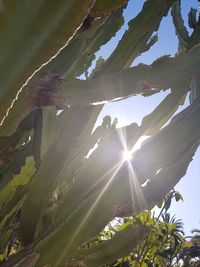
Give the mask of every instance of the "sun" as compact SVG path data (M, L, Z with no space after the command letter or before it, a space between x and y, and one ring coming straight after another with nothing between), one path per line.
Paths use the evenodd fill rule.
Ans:
M130 161L132 158L132 152L128 150L125 150L123 153L123 160L126 161Z

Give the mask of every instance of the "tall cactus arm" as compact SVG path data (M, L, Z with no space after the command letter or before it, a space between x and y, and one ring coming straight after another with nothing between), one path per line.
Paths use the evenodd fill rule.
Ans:
M112 1L102 0L96 0L94 6L91 11L91 14L96 17L96 16L109 15L117 10L123 5L124 5L129 1L127 0L116 0Z
M146 95L156 93L162 89L167 89L174 86L180 82L188 80L199 71L199 65L200 45L197 45L187 53L181 54L173 58L165 57L158 59L150 66L141 64L135 67L123 70L112 74L94 78L86 81L77 79L72 81L64 80L59 80L59 77L54 74L49 74L39 81L35 86L30 85L30 88L26 88L27 92L28 93L20 95L19 101L16 101L6 124L0 127L0 135L9 135L15 130L20 121L29 113L37 107L41 105L54 105L60 107L90 104L104 102L117 99L139 94L143 94ZM29 105L26 104L28 100Z
M0 14L0 37L1 41L0 48L1 57L0 62L0 85L1 89L0 102L0 118L1 122L8 112L8 110L13 102L13 100L19 92L20 88L35 71L41 67L41 65L48 61L59 52L60 49L67 45L69 41L81 25L91 8L94 2L93 0L87 0L79 1L75 0L65 1L63 0L55 3L53 0L49 1L44 0L36 2L32 0L24 1L6 1L4 9Z
M176 0L178 1L175 1L172 7L172 12L171 12L173 20L174 25L175 27L176 33L181 44L182 45L187 49L189 47L190 39L189 34L185 26L184 27L184 22L181 13L181 0Z
M35 229L40 216L45 206L47 200L51 193L57 177L62 169L70 153L77 141L79 137L83 132L85 130L92 131L92 128L87 127L90 122L91 114L93 107L79 107L72 109L68 109L67 119L64 118L54 141L47 152L42 161L39 169L37 173L35 174L26 203L24 205L22 215L22 220L20 228L21 235L22 239L26 244L32 241L35 233ZM32 211L32 216L28 216L31 209Z
M80 135L69 156L65 163L65 164L58 176L58 179L59 183L65 182L70 185L70 182L72 182L75 174L84 164L85 159L84 157L88 154L89 150L93 148L96 142L95 143L91 142L91 137L92 139L91 133L99 114L101 107L96 107L91 110L90 122L89 122L86 130Z
M166 195L169 191L173 189L180 180L186 173L189 165L192 160L195 153L199 145L199 141L195 142L193 143L189 146L187 151L175 162L170 165L163 168L158 174L151 178L151 182L144 188L144 193L146 201L146 203L150 204L148 208L149 209L150 209L155 206L156 202L157 204L161 198Z
M40 165L42 159L55 139L56 129L56 117L57 111L55 107L42 107L44 108L37 111L34 128L33 147L33 155L35 160L36 168L38 169Z
M141 149L135 152L133 164L135 170L138 176L142 183L150 177L152 177L157 171L166 166L175 163L178 159L193 143L198 141L200 137L200 127L198 122L200 114L200 99L198 98L193 104L177 115L172 119L171 123L156 134L147 140L141 147Z
M163 0L147 0L144 4L142 11L138 14L136 18L129 22L129 29L125 33L123 37L114 51L104 65L98 75L107 74L117 71L119 71L125 67L130 66L134 59L145 50L147 44L153 32L157 30L162 19L167 13L173 2L173 0L169 0L164 2L163 4Z
M141 125L141 129L143 133L143 135L152 135L156 133L162 126L164 126L177 110L179 106L179 105L183 105L184 102L188 91L189 91L189 84L186 82L182 83L181 83L173 88L171 93L159 104L153 112L143 118Z
M134 248L144 239L146 233L147 234L148 233L148 229L144 226L140 224L134 224L128 226L120 232L116 233L112 239L105 241L102 242L88 249L86 249L78 251L79 255L83 255L83 261L87 267L97 266L96 267L111 263L118 259L129 255Z
M57 111L55 107L44 107L42 111L42 126L41 145L41 157L42 159L47 152L52 142L54 142L54 141L56 134L56 119L57 121L56 115Z
M32 153L34 157L36 169L38 169L41 161L41 144L42 128L43 120L42 115L42 111L43 110L39 109L36 111L36 115L34 123L33 132L34 132L33 137L33 151Z
M124 70L116 73L95 78L91 80L85 81L76 80L72 81L63 81L60 87L56 89L56 92L52 94L52 103L54 98L59 105L59 101L64 101L68 105L76 105L96 103L103 101L113 100L139 94L145 94L157 92L162 89L167 89L174 86L180 82L188 80L199 71L200 45L197 45L187 53L178 56L173 58L164 57L156 61L150 66L141 64L135 67Z

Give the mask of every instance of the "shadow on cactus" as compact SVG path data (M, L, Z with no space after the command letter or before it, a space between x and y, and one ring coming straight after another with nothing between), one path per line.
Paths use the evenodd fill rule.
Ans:
M128 0L95 0L43 1L23 0L19 1L0 1L0 35L1 39L0 80L0 212L0 266L53 266L119 266L120 260L131 255L138 247L143 245L151 230L142 219L133 219L150 210L168 194L185 174L199 144L200 130L199 120L200 114L199 83L200 59L200 46L199 42L200 22L196 18L194 9L189 12L189 25L193 31L190 37L181 16L181 1L169 0L145 0L142 9L129 23L128 27L118 44L107 60L101 58L93 68L97 51L114 37L124 22L124 11L128 7ZM107 115L100 126L94 129L95 124L104 104L109 101L113 101L140 94L145 97L158 93L163 90L171 90L167 96L152 113L144 117L140 126L134 123L118 129L116 120ZM165 56L148 65L140 64L134 67L130 66L137 57L151 48L159 40L153 35L158 29L163 18L171 11L176 32L180 42L179 50L176 56L172 57ZM115 218L119 218L123 221L120 230L100 242L95 242ZM190 105L181 112L173 116L181 104L190 93ZM140 140L146 136L150 137L139 146ZM84 74L87 79L83 80L77 78ZM127 218L131 219L126 223Z

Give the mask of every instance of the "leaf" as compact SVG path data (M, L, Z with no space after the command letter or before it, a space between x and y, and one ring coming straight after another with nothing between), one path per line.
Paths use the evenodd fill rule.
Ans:
M163 203L163 199L162 199L157 203L157 207L160 209L162 207Z
M177 202L181 200L183 201L183 197L182 196L179 192L175 192L175 199Z

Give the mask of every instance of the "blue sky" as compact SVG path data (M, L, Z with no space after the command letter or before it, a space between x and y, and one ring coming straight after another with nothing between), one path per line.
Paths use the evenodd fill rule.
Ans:
M184 229L187 236L193 228L200 228L200 210L199 206L200 200L200 181L199 177L200 163L200 149L198 149L192 162L189 167L187 174L178 184L175 189L181 192L185 201L176 203L173 201L170 211L171 215L175 214L177 219L182 219L184 223ZM133 122L140 124L143 117L151 112L168 93L167 91L150 97L135 96L125 100L106 104L103 109L99 117L98 123L101 123L102 118L106 115L111 115L111 118L118 117L120 126L129 124ZM159 40L151 49L151 50L143 54L134 61L133 65L141 63L151 64L155 59L163 55L175 55L178 45L170 13L166 18L164 18L160 26L158 33ZM107 44L97 53L97 57L101 55L105 58L109 56L118 43L127 27L127 22L138 14L142 7L144 0L129 0L129 4L124 14L126 23L113 39ZM185 20L185 24L187 27L187 14L191 6L198 9L198 0L182 0L182 13ZM185 104L187 106L187 100Z

